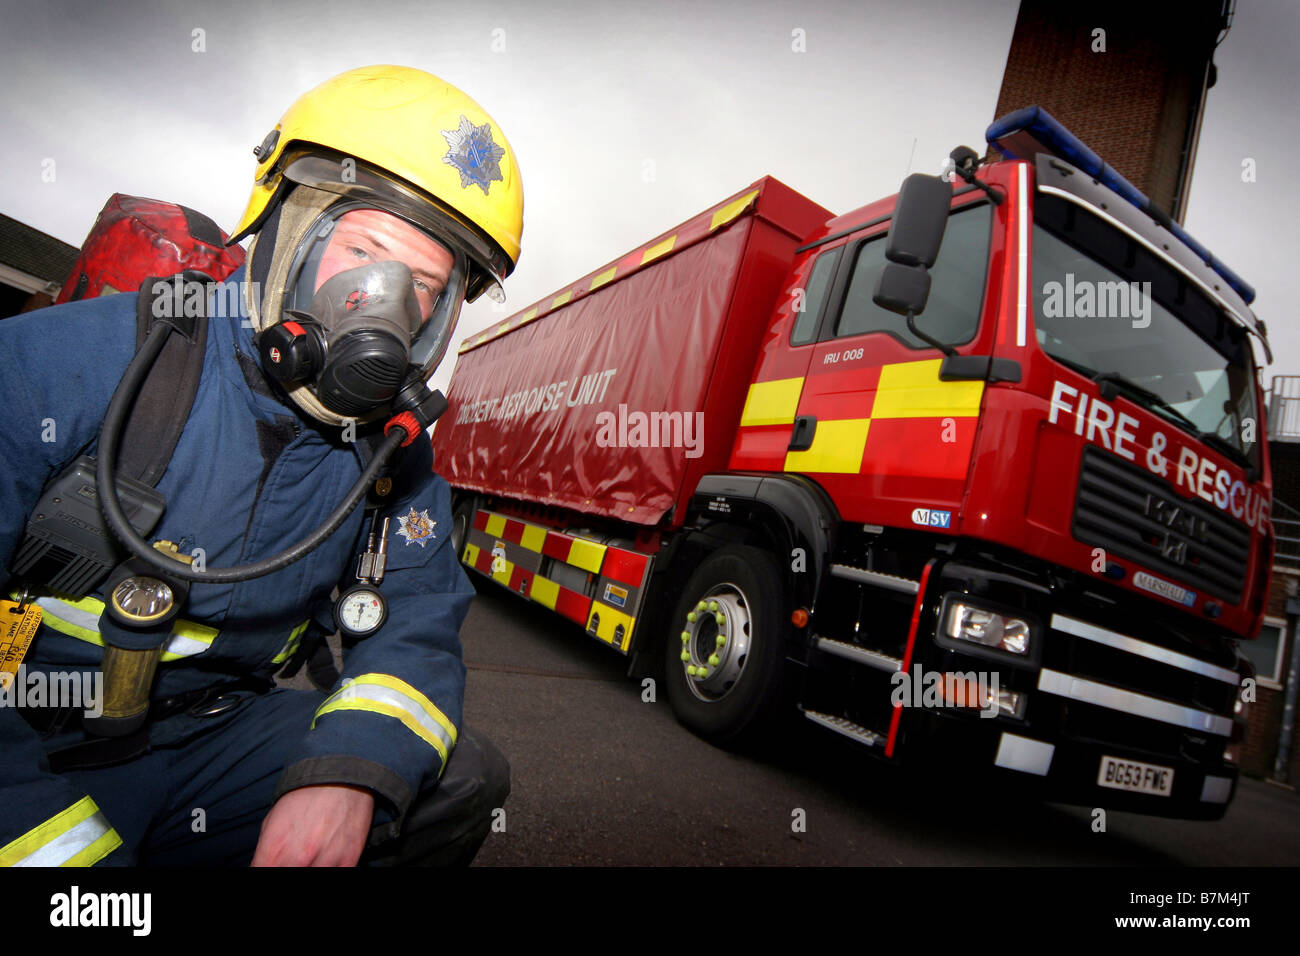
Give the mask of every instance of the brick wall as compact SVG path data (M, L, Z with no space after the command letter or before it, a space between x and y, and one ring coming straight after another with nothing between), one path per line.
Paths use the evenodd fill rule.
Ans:
M1044 107L1161 208L1172 213L1181 180L1190 181L1190 168L1184 176L1183 155L1199 104L1206 69L1219 29L1220 0L1185 0L1175 3L1141 3L1098 0L1085 4L1064 4L1054 0L1023 0L1013 35L996 112L997 117L1031 104ZM1093 52L1095 29L1105 30L1105 52Z
M1300 509L1300 442L1270 440L1269 446L1269 456L1272 472L1274 498L1282 501L1294 508Z
M1242 747L1240 769L1246 775L1259 778L1272 778L1284 700L1284 691L1258 686L1257 691L1257 700L1252 706L1249 716L1249 728ZM1289 767L1289 785L1300 788L1300 733L1293 727ZM1288 647L1288 660L1293 648Z
M1266 617L1285 618L1288 595L1288 581L1293 576L1275 572L1271 579L1266 606Z
M1268 777L1272 776L1284 700L1284 691L1259 686L1257 701L1250 712L1248 733L1243 746L1241 770L1251 776ZM1300 443L1273 441L1269 446L1274 499L1300 509ZM1288 635L1281 676L1284 683L1290 666L1291 655L1295 653L1293 636L1296 628L1296 615L1288 615L1288 582L1300 578L1298 574L1275 571L1271 579L1266 612L1269 616L1287 620ZM1300 720L1292 731L1289 783L1300 787ZM1295 535L1295 529L1290 530L1277 532Z
M1250 710L1248 731L1242 747L1241 770L1247 775L1264 778L1272 777L1284 701L1284 691L1257 685L1257 699ZM1280 676L1281 683L1285 682L1294 648L1296 616L1288 613L1288 584L1299 578L1300 574L1275 571L1271 579L1266 608L1267 616L1287 621L1286 648ZM1277 490L1280 477L1284 486L1290 482L1300 487L1300 445L1275 444L1270 447L1276 495L1283 495ZM1292 732L1289 781L1292 786L1300 786L1300 720ZM1290 500L1300 501L1299 494Z

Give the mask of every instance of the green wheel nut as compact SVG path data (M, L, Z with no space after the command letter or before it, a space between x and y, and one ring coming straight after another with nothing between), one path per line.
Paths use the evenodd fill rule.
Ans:
M683 644L689 643L690 639L690 631L681 631L681 640Z
M717 667L720 663L720 659L717 654L712 654L708 659L708 663L712 666Z
M688 662L690 659L690 655L688 651L684 650L681 654L681 658L682 662Z
M701 600L697 604L696 610L703 610L707 609L707 605L705 601Z
M719 605L717 601L710 601L708 604L708 610L715 611L715 612L719 610Z
M724 626L726 622L726 618L723 612L720 611L715 614L715 620L719 626Z
M716 645L719 649L724 646L726 642L726 636L719 634L716 639Z
M688 622L693 623L697 621L698 615L696 611L688 612L687 617Z
M689 665L687 668L687 674L692 677L696 676L697 670L694 665Z

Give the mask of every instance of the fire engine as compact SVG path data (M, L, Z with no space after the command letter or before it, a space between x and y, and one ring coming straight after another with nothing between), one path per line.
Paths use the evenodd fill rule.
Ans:
M769 176L463 343L449 389L450 409L434 432L435 466L454 488L454 539L466 568L568 618L628 659L631 674L659 673L680 723L722 746L760 734L781 714L799 715L887 760L982 767L1045 799L1207 820L1221 817L1235 792L1247 664L1236 643L1254 637L1261 624L1274 542L1257 349L1271 362L1264 324L1250 311L1254 290L1041 108L1029 107L992 123L987 157L958 147L944 176L909 175L899 193L838 217Z

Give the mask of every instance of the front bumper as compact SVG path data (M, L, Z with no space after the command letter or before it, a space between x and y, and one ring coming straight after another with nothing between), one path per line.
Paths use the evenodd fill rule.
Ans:
M921 715L910 730L909 759L943 760L947 772L955 770L950 758L956 757L965 768L990 770L1027 798L1176 818L1214 820L1222 817L1235 793L1239 772L1230 764L1209 769L1189 760L1158 756L1117 745L1069 738L1042 739L1026 729L1006 729L1004 720L954 720L935 710ZM1169 795L1131 792L1100 786L1097 781L1104 756L1165 767L1174 771Z
M1223 754L1243 729L1233 715L1240 684L1237 652L1226 634L1127 598L1097 590L1066 589L1029 578L1021 588L1002 571L994 581L967 564L933 578L926 600L928 627L919 632L913 658L929 670L983 674L1024 699L1023 715L989 717L961 708L905 708L903 722L908 760L952 762L988 768L1041 799L1173 817L1215 820L1223 815L1235 792L1239 770ZM954 594L1003 606L1017 604L1038 622L1033 653L1022 658L937 636L944 596ZM1174 773L1167 793L1136 792L1099 785L1103 756L1168 769Z

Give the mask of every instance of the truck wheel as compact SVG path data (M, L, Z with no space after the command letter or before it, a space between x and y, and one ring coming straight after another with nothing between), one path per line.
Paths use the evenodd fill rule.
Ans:
M474 499L470 497L457 504L453 512L452 531L452 542L458 561L463 559L465 546L475 509Z
M784 587L778 564L768 553L752 546L728 545L706 558L689 578L671 620L667 641L666 677L669 700L680 723L716 745L738 744L757 734L769 720L777 703L784 659Z

